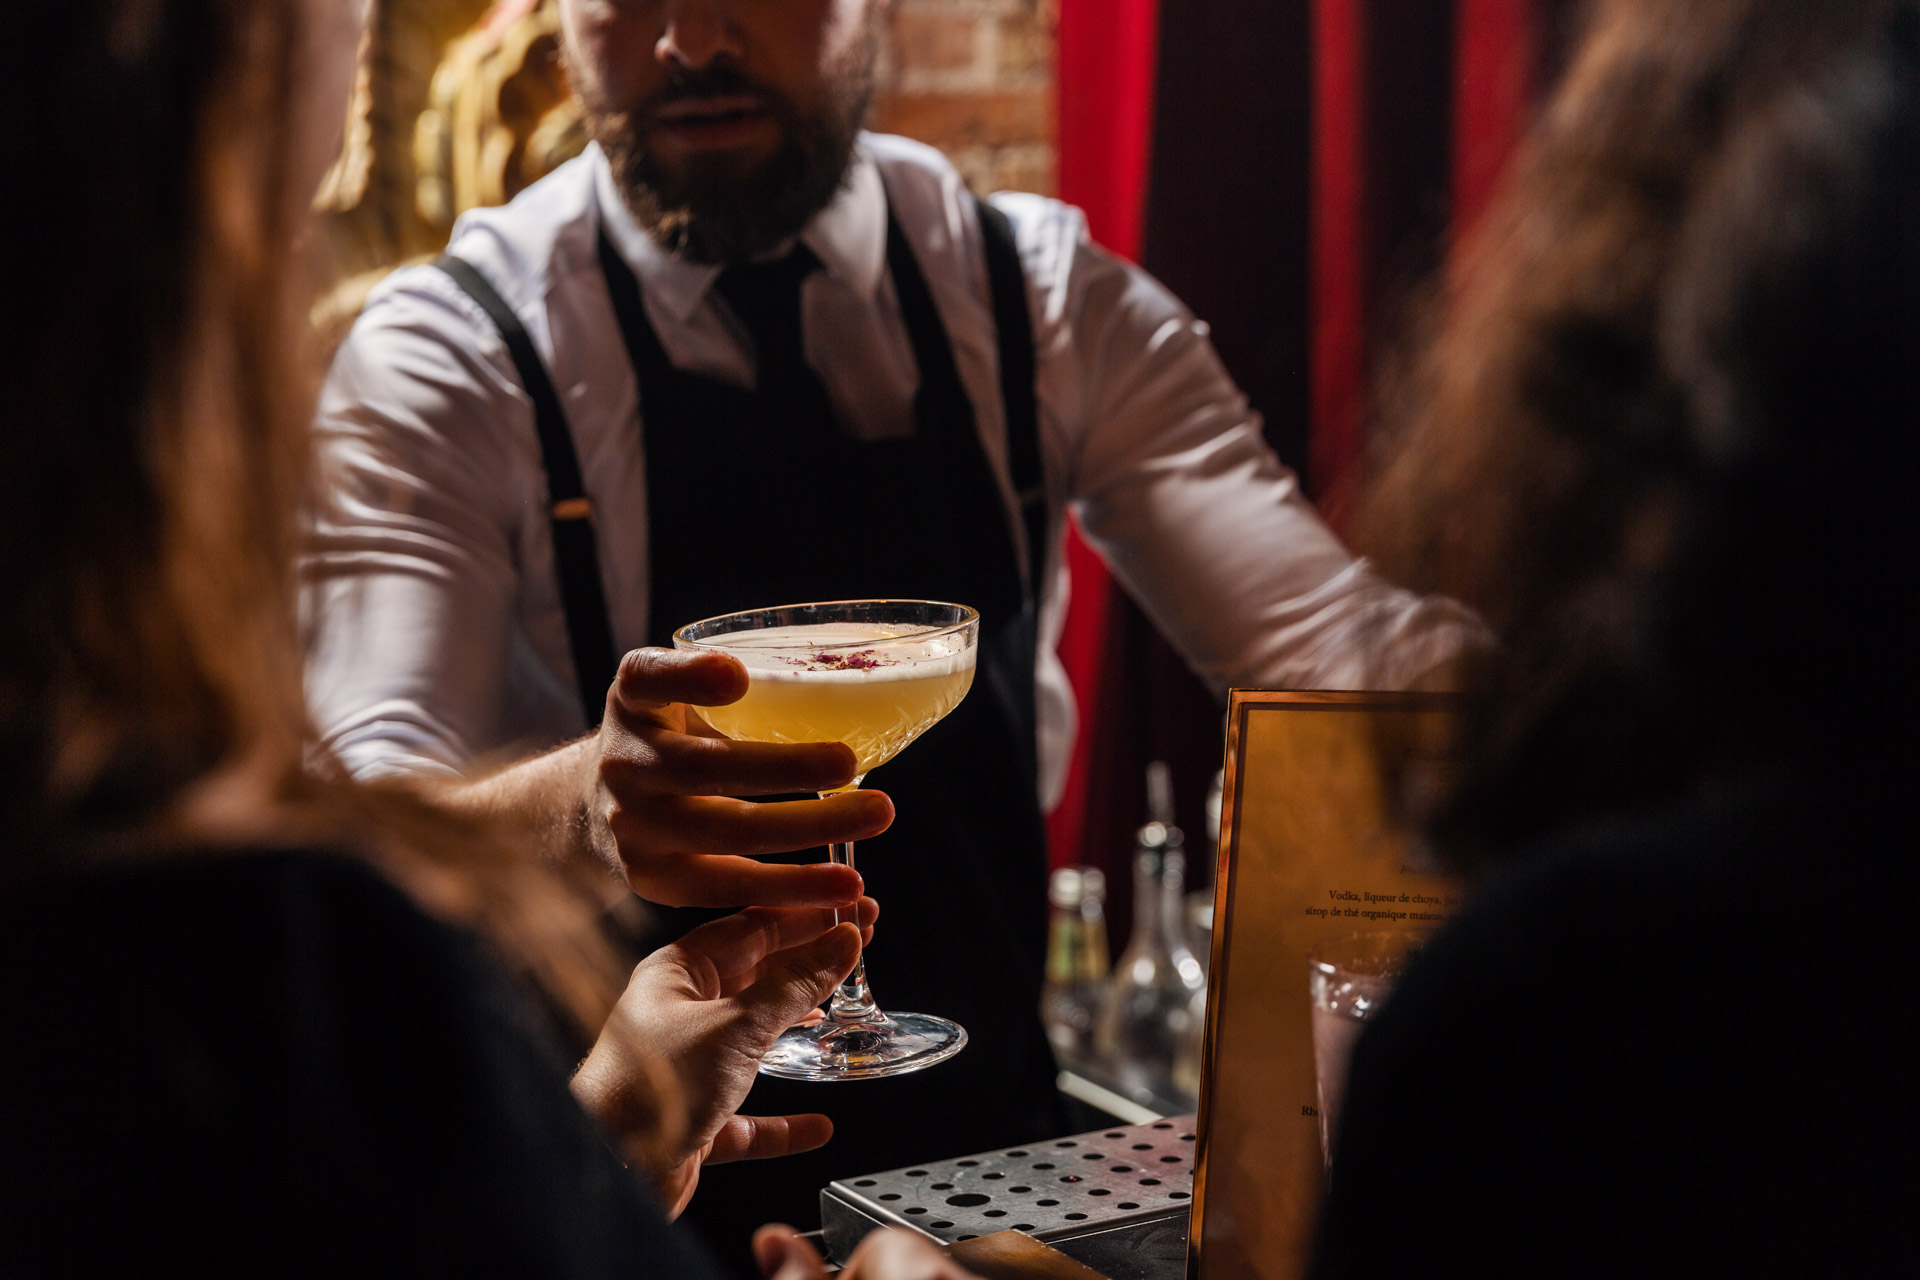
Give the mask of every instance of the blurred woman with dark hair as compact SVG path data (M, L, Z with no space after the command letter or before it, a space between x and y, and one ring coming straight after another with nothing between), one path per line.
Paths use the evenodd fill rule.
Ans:
M511 834L452 820L412 795L363 789L309 765L290 564L306 482L311 375L299 352L309 294L291 254L345 114L358 6L321 0L29 0L11 7L0 67L5 223L24 235L10 254L0 451L0 1007L0 1273L343 1274L700 1275L709 1266L663 1219L686 1201L703 1162L805 1149L827 1139L824 1116L736 1117L761 1053L852 969L862 930L823 909L755 909L706 926L640 964L626 986L593 925L596 889L521 854ZM593 1049L570 1081L549 1026L500 963L527 975ZM762 1255L777 1266L791 1232L774 1234Z
M1436 845L1481 878L1474 905L1427 949L1357 1047L1320 1240L1316 1275L1920 1275L1920 1124L1915 1124L1920 970L1906 927L1920 903L1906 814L1915 776L1906 581L1898 551L1914 533L1920 390L1920 11L1908 0L1614 0L1596 6L1586 42L1526 147L1503 201L1442 302L1437 332L1388 405L1402 432L1373 499L1373 547L1402 578L1475 605L1504 641L1475 671L1458 780L1430 826Z

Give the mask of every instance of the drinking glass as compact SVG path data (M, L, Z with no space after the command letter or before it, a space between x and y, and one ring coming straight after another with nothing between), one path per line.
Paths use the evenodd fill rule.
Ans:
M1376 1016L1389 991L1415 953L1432 936L1429 930L1407 930L1363 933L1320 941L1309 958L1309 988L1312 1001L1312 1033L1323 1162L1329 1168L1352 1048L1366 1022Z
M730 614L682 626L673 636L677 649L724 651L744 663L750 679L746 695L730 705L697 709L710 726L729 738L772 743L844 741L856 755L855 777L843 790L859 787L870 770L886 762L953 710L969 690L975 672L979 615L967 606L927 601L865 600L792 605ZM787 1078L826 1081L890 1076L925 1069L963 1049L968 1035L957 1023L931 1015L880 1011L871 995L862 958L829 1001L822 1022L788 1029L762 1060L761 1073ZM851 842L830 845L831 860L853 867Z

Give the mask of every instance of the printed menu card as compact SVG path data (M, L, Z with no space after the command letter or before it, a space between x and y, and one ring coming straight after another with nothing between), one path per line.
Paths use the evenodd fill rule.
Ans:
M1459 903L1458 887L1432 870L1407 820L1444 775L1456 704L1446 694L1234 692L1231 700L1198 1142L1194 1213L1188 1258L1189 1280L1293 1280L1304 1272L1323 1181L1307 959L1322 941L1366 932L1435 929Z

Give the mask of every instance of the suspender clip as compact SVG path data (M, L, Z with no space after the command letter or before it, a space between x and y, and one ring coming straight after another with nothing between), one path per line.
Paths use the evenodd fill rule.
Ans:
M590 499L582 496L568 499L555 503L552 509L552 519L560 521L569 521L590 519L593 511Z

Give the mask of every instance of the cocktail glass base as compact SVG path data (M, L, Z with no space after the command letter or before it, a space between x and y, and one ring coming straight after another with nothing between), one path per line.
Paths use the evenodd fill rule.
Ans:
M911 1073L935 1065L957 1054L967 1044L967 1031L956 1023L936 1016L909 1013L885 1013L875 1020L848 1024L823 1023L788 1029L762 1059L760 1073L783 1078L818 1081L867 1079Z

